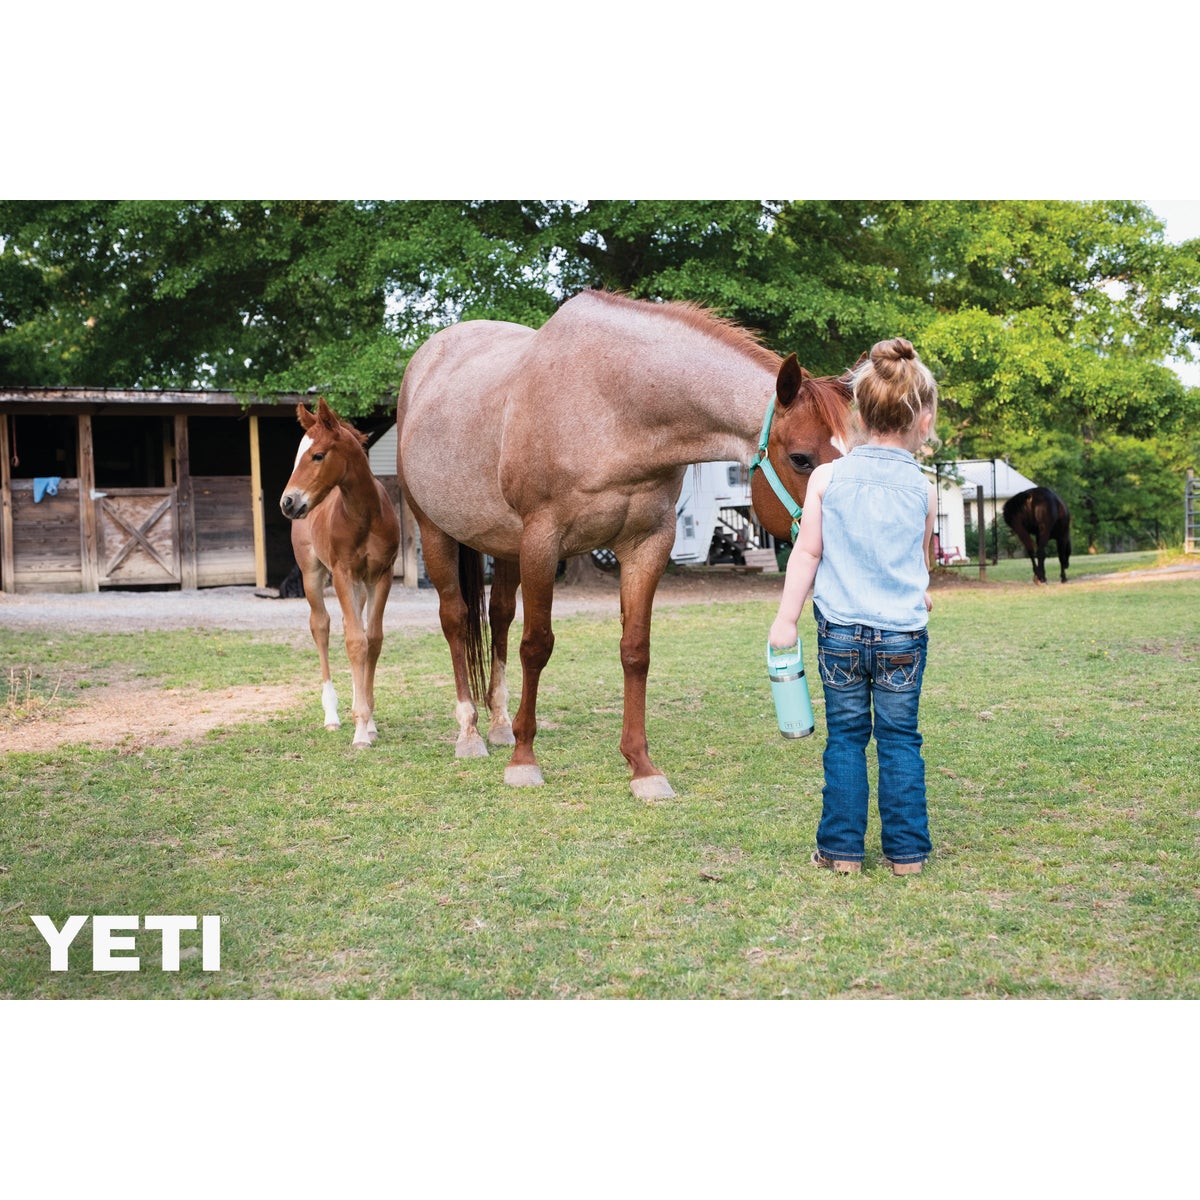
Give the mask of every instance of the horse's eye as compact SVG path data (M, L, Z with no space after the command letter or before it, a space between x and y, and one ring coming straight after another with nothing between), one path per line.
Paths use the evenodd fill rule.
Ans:
M811 472L814 468L812 460L806 455L797 453L789 454L789 460L794 469L798 472L803 473Z
M322 453L314 453L311 457L313 462L318 462L323 461L325 455L322 451Z

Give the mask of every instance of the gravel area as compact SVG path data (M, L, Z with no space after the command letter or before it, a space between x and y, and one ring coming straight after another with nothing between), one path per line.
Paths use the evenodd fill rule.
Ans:
M86 632L210 628L234 630L307 631L309 610L305 599L281 599L258 594L253 586L164 591L104 591L92 593L0 593L0 626L12 628L58 628ZM656 596L656 607L694 603L777 597L783 581L780 574L703 573L685 572L664 576ZM399 629L440 630L437 593L432 588L393 587L385 612L384 631ZM553 609L556 617L583 614L619 616L619 586L616 579L603 578L594 582L557 587ZM326 598L335 631L341 628L340 608L331 590ZM518 592L518 621L522 615Z
M308 631L308 605L304 599L282 599L258 594L254 587L240 586L176 591L111 591L53 594L0 593L0 626L15 628L65 628L86 632L156 629L217 628L233 630ZM655 608L688 604L777 598L782 586L782 574L685 570L664 575L656 595ZM558 586L554 600L554 617L582 614L619 617L619 585L616 577L602 577L586 583ZM385 614L385 631L405 628L440 632L437 595L431 587L414 588L393 587ZM1200 563L1085 577L1077 582L1108 583L1130 582L1152 576L1198 575ZM331 590L326 598L335 631L341 628L340 608ZM972 586L971 578L956 576L940 582L940 586ZM518 592L518 621L522 616Z

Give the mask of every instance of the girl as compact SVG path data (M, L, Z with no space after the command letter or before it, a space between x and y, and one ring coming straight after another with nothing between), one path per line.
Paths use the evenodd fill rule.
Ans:
M931 851L918 707L927 646L927 620L931 606L927 554L936 511L936 489L918 468L914 454L932 435L939 396L932 375L905 338L878 342L851 372L853 396L867 439L844 457L816 468L810 479L798 540L788 561L782 598L769 634L770 645L781 648L796 644L798 620L811 587L818 634L817 651L826 707L823 806L812 863L846 874L862 870L868 809L867 744L874 732L879 764L878 800L883 858L894 874L917 874Z

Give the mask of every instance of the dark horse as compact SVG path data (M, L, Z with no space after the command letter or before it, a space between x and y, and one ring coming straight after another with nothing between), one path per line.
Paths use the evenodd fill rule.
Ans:
M1061 582L1066 583L1071 548L1070 537L1070 515L1064 502L1050 488L1036 487L1016 494L1007 501L1002 510L1004 519L1026 550L1033 564L1035 583L1046 584L1045 561L1048 543L1052 540L1056 542L1061 571Z

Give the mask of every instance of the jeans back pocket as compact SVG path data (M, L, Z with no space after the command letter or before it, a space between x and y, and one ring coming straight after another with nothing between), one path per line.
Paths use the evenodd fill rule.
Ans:
M905 691L919 687L923 660L923 656L918 650L892 651L881 651L876 654L875 684L893 691Z
M818 663L823 683L834 688L850 686L861 679L859 651L854 649L839 649L824 645L818 649Z

